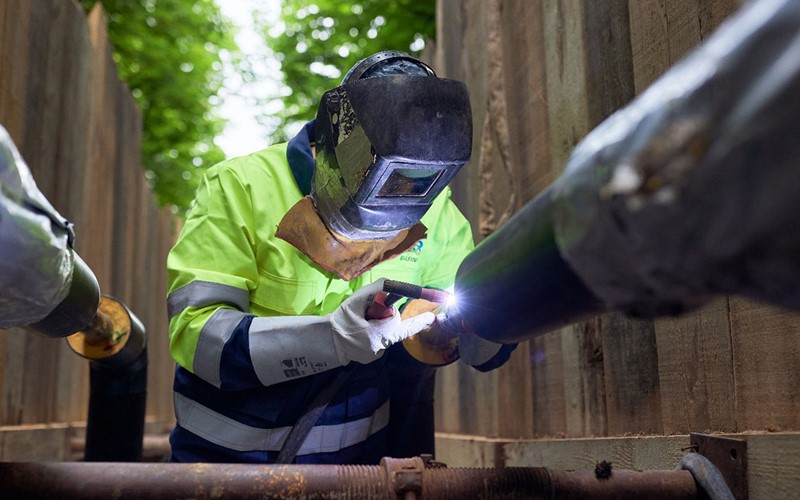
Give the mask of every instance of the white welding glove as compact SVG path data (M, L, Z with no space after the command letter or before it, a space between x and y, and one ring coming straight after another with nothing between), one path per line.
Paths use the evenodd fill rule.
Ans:
M458 345L459 356L461 361L471 366L476 367L481 365L492 359L500 350L503 344L488 341L469 331L465 331L459 334Z
M377 359L383 354L383 350L393 344L401 341L431 326L435 320L435 315L429 312L401 321L397 308L390 318L369 320L365 318L366 311L378 293L382 292L384 279L379 279L371 284L363 287L342 303L329 317L335 349L340 361L344 364L353 361L366 364Z

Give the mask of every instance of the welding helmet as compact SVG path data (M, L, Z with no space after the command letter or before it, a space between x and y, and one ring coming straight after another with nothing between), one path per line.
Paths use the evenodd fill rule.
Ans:
M321 98L316 120L316 165L312 186L312 197L317 211L327 227L339 235L356 240L389 238L419 222L435 198L470 157L472 134L471 111L466 87L462 82L438 78L430 67L405 53L387 50L361 60L348 72L340 86L325 93Z

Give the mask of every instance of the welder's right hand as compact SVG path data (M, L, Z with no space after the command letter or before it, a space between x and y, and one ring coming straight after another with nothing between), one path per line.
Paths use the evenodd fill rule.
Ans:
M329 317L334 345L339 360L344 364L354 361L364 364L374 361L382 355L384 349L429 327L435 320L435 314L428 312L402 321L395 307L391 318L366 320L365 313L375 298L383 289L383 279L379 279L371 284L361 288L339 306Z

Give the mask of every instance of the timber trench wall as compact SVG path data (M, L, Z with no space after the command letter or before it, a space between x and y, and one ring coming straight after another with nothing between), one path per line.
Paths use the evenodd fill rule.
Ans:
M736 297L722 297L697 312L680 318L651 321L633 320L618 314L608 314L533 339L519 346L509 366L491 374L478 374L454 364L439 372L437 392L437 431L508 439L686 435L691 432L768 433L800 430L800 316ZM475 125L473 161L457 178L454 190L457 201L474 226L477 242L559 175L574 145L613 111L623 106L716 29L740 5L734 0L438 0L438 31L434 59L439 75L466 80L471 93ZM800 472L800 453L797 438L778 440L773 448L783 462L776 470ZM573 460L561 466L588 466L603 457L587 453L591 447L574 445ZM466 441L440 435L440 451L452 450L449 444ZM617 461L633 467L630 450ZM673 443L671 460L680 456L680 445ZM488 458L474 457L473 463L492 462L494 454ZM515 450L506 446L500 455L512 456ZM554 447L558 440L550 439L540 446Z
M455 363L439 371L436 420L440 458L452 465L545 465L558 468L593 468L595 460L610 459L619 467L674 468L690 432L748 433L751 497L790 497L800 491L800 367L800 316L734 297L722 297L696 313L675 319L637 321L612 313L524 342L504 369L481 375ZM437 0L438 32L433 59L440 75L468 82L475 116L474 159L453 186L459 204L473 224L479 241L559 175L573 146L614 110L620 108L708 35L739 6L737 0ZM165 431L172 419L170 396L172 363L166 351L165 257L173 237L171 217L156 207L139 168L140 118L127 88L117 80L101 11L86 17L73 2L62 0L0 0L0 122L10 131L46 197L77 226L77 250L95 271L103 290L124 300L148 327L150 351L148 414L151 432ZM87 364L60 342L14 329L0 332L0 460L69 459L67 439L80 431L88 400Z
M103 11L95 9L88 18L75 2L62 0L0 0L0 122L9 132L32 171L39 188L54 206L76 226L76 249L93 270L103 292L123 300L142 321L148 331L150 360L147 414L151 430L163 430L172 421L171 391L172 367L166 348L165 257L174 236L171 213L157 207L140 166L141 116L126 86L119 81L108 41ZM65 340L45 338L19 329L0 331L0 460L48 460L69 459L69 438L82 432L88 404L88 363L70 351Z

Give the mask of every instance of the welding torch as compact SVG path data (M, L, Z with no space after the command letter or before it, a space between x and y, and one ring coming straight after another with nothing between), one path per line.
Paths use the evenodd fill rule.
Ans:
M448 292L438 289L422 287L414 284L394 280L384 279L383 291L376 296L368 308L366 314L366 319L384 319L392 316L393 312L392 306L397 302L403 298L421 299L440 304L444 304L449 300L450 296Z

